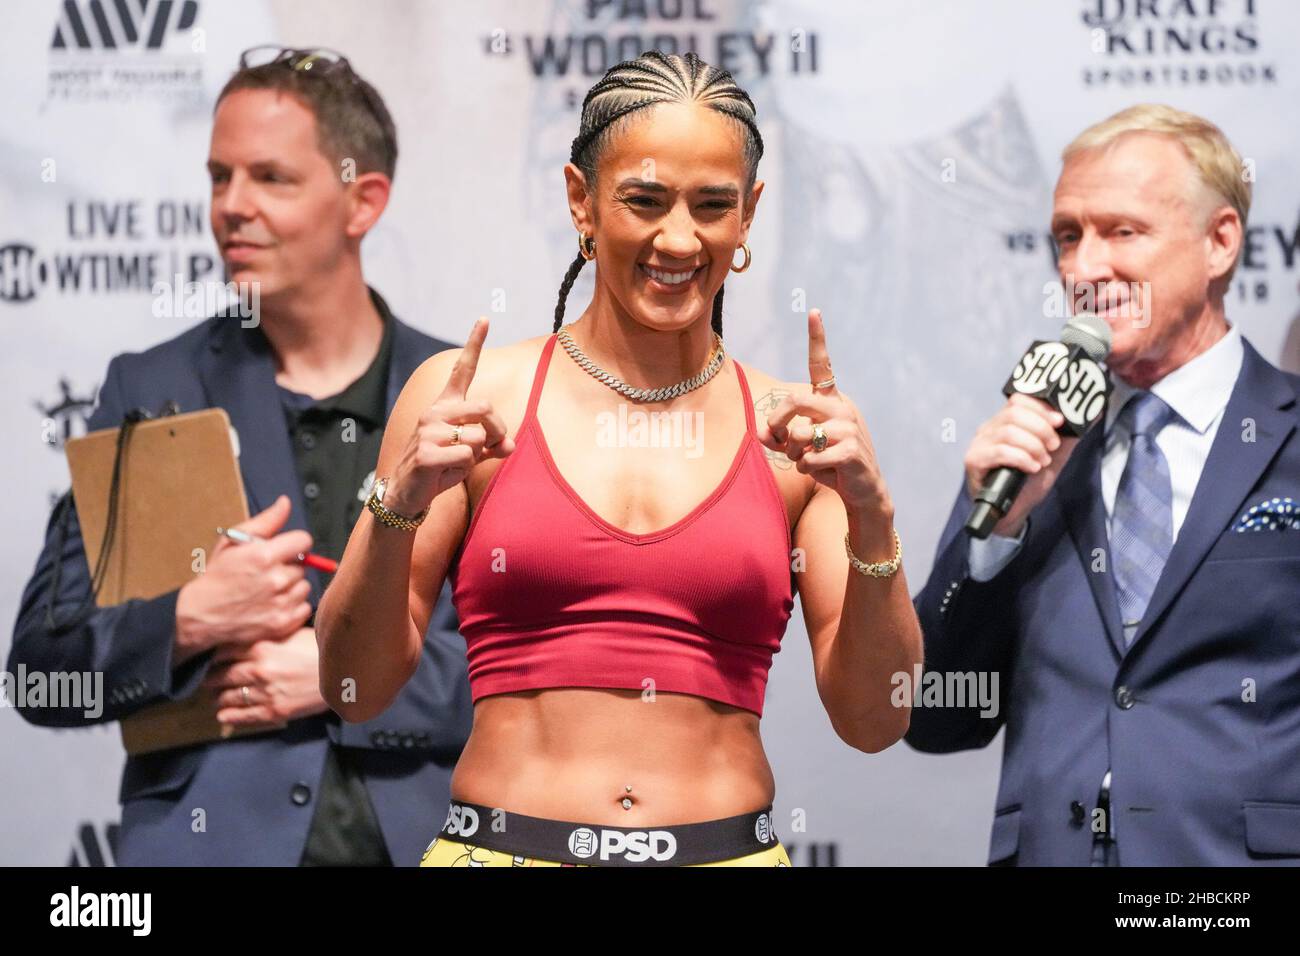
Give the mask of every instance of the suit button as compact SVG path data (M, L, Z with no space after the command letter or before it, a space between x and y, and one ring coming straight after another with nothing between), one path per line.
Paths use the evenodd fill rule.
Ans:
M1084 806L1077 799L1070 802L1071 822L1076 826L1080 826L1084 823L1086 814Z
M314 433L309 431L303 431L299 436L300 445L305 449L310 450L314 448L316 444L316 437Z
M318 484L312 481L308 481L303 488L303 495L309 500L314 500L320 495L320 488Z
M1115 703L1122 709L1131 709L1134 705L1135 701L1133 693L1127 686L1122 685L1115 690Z
M311 797L311 789L305 783L299 782L292 787L291 792L291 799L294 804L300 806L306 805L309 801Z

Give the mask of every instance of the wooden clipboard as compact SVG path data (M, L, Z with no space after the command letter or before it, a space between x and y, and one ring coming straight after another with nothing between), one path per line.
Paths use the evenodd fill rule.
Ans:
M216 408L140 421L132 427L122 455L115 525L97 605L112 606L134 598L150 599L193 581L216 540L216 528L235 526L249 517L235 443L237 439L225 410ZM190 698L149 707L120 721L124 747L133 755L274 729L284 724L247 727L232 730L217 723L215 697L202 690ZM104 541L119 428L100 430L68 442L66 448L76 508L91 573L97 566Z

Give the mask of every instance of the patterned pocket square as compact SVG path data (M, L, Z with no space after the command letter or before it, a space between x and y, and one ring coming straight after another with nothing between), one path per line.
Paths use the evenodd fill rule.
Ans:
M1291 497L1275 497L1263 501L1252 507L1239 518L1235 528L1238 533L1282 530L1300 530L1300 508Z

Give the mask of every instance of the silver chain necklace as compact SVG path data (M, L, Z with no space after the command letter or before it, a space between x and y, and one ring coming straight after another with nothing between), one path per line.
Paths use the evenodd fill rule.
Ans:
M725 359L725 351L721 337L713 333L716 344L716 351L703 370L693 377L671 386L652 389L633 387L596 365L574 342L569 332L569 327L565 326L557 334L558 341L578 365L598 380L634 401L658 402L674 398L698 388L708 382L720 369Z

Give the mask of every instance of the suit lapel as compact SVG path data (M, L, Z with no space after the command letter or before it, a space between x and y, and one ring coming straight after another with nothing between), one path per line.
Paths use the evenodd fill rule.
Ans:
M387 401L386 410L390 414L401 391L410 377L422 362L436 352L438 348L431 349L428 341L412 328L393 317L393 340L390 358L386 396ZM453 346L441 343L444 348Z
M1134 648L1153 629L1220 535L1238 515L1251 491L1295 427L1294 415L1279 411L1295 403L1296 394L1283 375L1269 365L1248 342L1243 341L1244 352L1241 372L1227 406L1183 524L1133 642ZM1253 421L1254 441L1244 440L1243 431Z
M1101 489L1100 469L1104 445L1104 430L1099 423L1084 435L1063 472L1057 479L1058 502L1084 568L1085 574L1110 642L1119 657L1125 654L1119 606L1108 562L1104 571L1093 570L1097 552L1109 554L1105 507Z
M290 497L291 514L282 530L309 529L282 403L275 381L274 354L259 327L245 328L234 317L217 321L208 348L200 359L199 375L211 407L223 407L237 433L241 452L239 462L251 515L265 509L282 493ZM314 568L305 569L313 590L313 602L320 597L320 576Z

